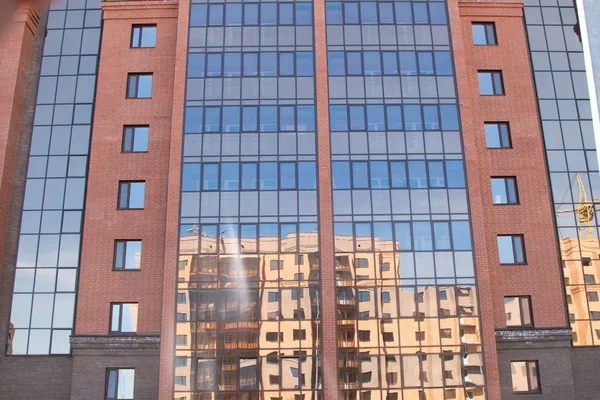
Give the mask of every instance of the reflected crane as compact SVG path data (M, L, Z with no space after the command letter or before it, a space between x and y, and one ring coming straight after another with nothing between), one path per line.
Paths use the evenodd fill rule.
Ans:
M579 224L586 226L579 228L582 237L591 237L593 233L592 222L594 218L595 211L600 210L600 208L594 208L593 202L598 201L598 198L589 199L587 191L579 173L575 173L575 178L577 181L579 197L579 203L575 209L555 211L558 213L565 213L576 212Z

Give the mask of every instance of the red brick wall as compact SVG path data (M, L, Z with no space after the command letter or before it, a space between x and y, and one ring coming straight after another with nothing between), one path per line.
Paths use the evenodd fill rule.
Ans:
M22 110L24 103L27 73L32 49L33 40L39 20L37 13L33 8L26 7L17 11L9 25L0 28L0 165L0 260L3 260L5 238L8 222L9 205L13 180L18 137L21 120Z
M169 176L169 165L175 60L175 46L177 30L177 5L171 2L138 1L134 2L104 2L104 22L95 109L87 190L76 317L76 334L106 334L109 330L110 302L139 302L138 333L159 333L161 329L163 270L165 250L165 225L167 213L167 183ZM141 271L113 271L114 239L142 239ZM118 184L119 180L146 180L145 205L143 210L117 210ZM148 153L121 153L123 125L150 125ZM153 99L125 99L127 72L153 72ZM156 48L142 49L130 49L131 25L135 23L157 23Z
M538 111L522 13L522 1L494 1L450 0L449 7L467 170L478 287L480 299L488 392L489 399L500 399L498 368L494 330L506 327L503 296L528 295L532 298L533 316L536 327L566 327L566 319L559 259L557 249L553 214ZM524 234L527 265L500 266L496 238L500 234ZM490 176L516 176L520 205L492 205ZM513 149L487 149L484 131L484 121L509 121ZM502 70L505 90L505 96L480 96L477 70ZM473 46L471 27L472 21L493 21L496 25L498 46Z

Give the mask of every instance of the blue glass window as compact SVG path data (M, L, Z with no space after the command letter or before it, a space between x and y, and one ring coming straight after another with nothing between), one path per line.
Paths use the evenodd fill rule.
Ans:
M367 162L352 162L352 174L353 186L355 189L368 188L369 186L369 182L368 167Z
M294 23L294 4L292 3L283 3L279 4L279 24L282 25L293 25Z
M221 107L205 107L205 127L204 132L216 132L220 131L220 115Z
M200 164L193 164L187 163L183 165L182 178L182 191L200 191Z
M359 22L358 3L352 2L345 2L344 5L344 22L347 24L358 24Z
M349 163L340 161L341 162L332 162L332 171L333 181L332 183L333 189L350 189L350 176Z
M401 75L417 75L417 70L416 57L415 52L407 51L399 51L400 63L400 67Z
M423 251L432 250L432 244L431 229L430 222L412 222L413 228L414 248L416 251L425 250Z
M245 4L244 7L244 25L258 25L258 4Z
M224 5L220 4L210 4L209 7L209 25L214 26L223 25L223 17Z
M458 130L459 128L457 109L456 105L440 105L440 109L442 122L442 128L445 130Z
M279 74L282 76L294 76L294 53L289 53L285 52L285 53L281 52L283 53L279 53Z
M375 51L363 51L364 67L364 74L368 76L376 76L381 75L381 70L380 53Z
M436 51L434 54L435 61L436 75L441 75L448 76L452 75L452 60L451 62L450 52L446 52Z
M277 106L260 106L260 132L276 132L278 124L277 123Z
M277 3L261 3L261 15L260 17L261 21L261 25L277 25Z
M361 24L377 24L378 20L377 15L377 3L373 2L360 2Z
M432 54L431 52L418 52L419 72L419 74L424 75L432 75L434 74Z
M404 250L412 250L412 245L411 234L410 223L404 222L402 223L395 223L394 225L396 246L397 250L403 251Z
M424 124L424 130L439 130L440 126L439 127L438 107L429 105L430 106L423 106Z
M241 53L224 53L224 76L229 77L239 77L241 74Z
M203 173L202 180L203 178L202 190L218 190L219 186L219 164L203 164Z
M277 76L277 53L273 52L260 52L260 76Z
M412 11L410 2L395 2L395 8L396 24L412 24Z
M409 183L410 188L427 188L427 175L426 170L425 161L408 161Z
M465 188L465 182L464 169L462 161L454 160L452 161L446 161L447 183L447 188Z
M295 107L291 106L280 106L280 131L295 131Z
M343 24L342 15L342 2L326 2L326 24Z
M440 2L438 3L429 3L430 14L431 18L431 24L447 24L446 11L446 7L444 2Z
M185 113L185 133L199 133L203 132L202 127L203 107L187 107Z
M223 132L240 132L240 110L239 106L223 106Z
M231 190L239 190L239 163L221 163L221 189L226 191Z
M417 24L426 24L429 22L428 17L427 7L427 3L423 2L414 2L416 3L411 3L413 4L414 18L414 23Z
M365 130L365 123L364 106L354 106L349 106L350 116L350 130Z
M314 106L297 106L297 113L298 117L297 130L302 131L315 132L315 111Z
M378 3L379 9L379 22L382 24L393 24L394 22L394 16L393 3L389 2L380 2Z
M434 222L433 226L434 230L435 246L436 250L447 250L451 249L450 238L450 233L449 226L448 222Z
M205 53L190 53L188 57L188 77L193 78L204 77L205 63Z
M428 161L429 173L429 186L433 188L440 188L445 187L444 167L442 161Z
M242 185L241 190L253 190L257 189L257 172L258 168L256 163L242 163Z
M329 51L328 54L328 74L331 76L343 76L346 74L345 67L345 61L344 52L338 51Z
M277 178L278 174L277 169L277 163L273 162L261 162L260 165L260 190L277 190Z
M348 131L347 111L346 106L339 105L331 106L330 107L330 125L331 131Z
M368 131L381 131L385 130L385 123L384 110L383 105L367 105L367 111Z
M421 107L417 105L404 105L403 108L405 120L405 129L408 131L418 131L422 130Z
M216 77L221 76L222 68L222 53L208 53L207 56L207 69L206 76L211 77Z
M192 4L191 8L190 17L190 21L191 27L206 26L207 20L207 4Z
M403 161L390 161L391 179L393 188L406 188L407 186L406 163Z
M348 70L348 75L363 75L362 62L362 57L360 52L347 52L346 54Z
M292 162L284 162L280 164L280 189L296 189L296 164Z
M242 124L242 130L245 132L253 132L257 131L258 127L258 118L257 116L258 108L254 106L247 106L243 107L242 116L243 119Z
M397 52L383 52L383 71L384 75L399 75Z
M258 53L243 53L243 76L258 76Z
M312 25L312 19L313 15L312 4L308 3L296 3L296 25Z
M237 26L241 25L242 21L242 4L232 4L230 3L226 5L226 20L225 24L229 26Z
M388 165L387 161L372 161L370 164L371 188L376 189L382 189L389 188Z
M453 246L454 250L471 250L472 246L470 228L468 221L452 221L452 234Z
M313 52L296 52L296 76L313 76L313 68L314 64L313 57Z
M402 115L401 106L397 105L386 105L387 121L387 130L403 130Z
M298 189L316 189L316 162L298 162Z

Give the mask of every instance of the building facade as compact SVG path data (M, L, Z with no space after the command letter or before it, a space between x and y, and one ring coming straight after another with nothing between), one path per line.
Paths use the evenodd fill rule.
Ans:
M50 399L480 399L595 399L600 391L600 247L597 218L600 190L595 136L600 136L595 76L597 3L566 0L239 1L207 0L52 0L44 7L22 6L1 32L0 145L0 269L0 393L7 398Z

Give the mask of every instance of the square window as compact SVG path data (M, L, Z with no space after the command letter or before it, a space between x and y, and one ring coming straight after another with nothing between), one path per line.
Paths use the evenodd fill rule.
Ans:
M439 293L439 299L442 300L447 300L447 291L445 290L441 290Z
M415 333L415 340L420 341L426 340L425 339L425 331L418 331L416 332Z
M491 177L491 185L493 200L493 204L518 204L517 185L516 181L516 177Z
M538 368L538 361L513 361L511 364L512 386L515 393L541 393L540 386Z
M279 293L277 292L269 292L268 295L268 302L278 302L279 300Z
M153 73L128 73L127 92L127 98L152 98Z
M186 293L178 293L177 298L177 303L180 304L186 304L187 302Z
M144 209L144 204L145 182L140 182L120 181L119 184L118 209Z
M134 400L134 392L135 370L130 368L111 368L107 369L106 382L106 400L118 400L116 399L130 400Z
M148 140L149 126L125 126L124 131L122 146L122 152L148 152Z
M133 25L132 29L131 46L133 48L152 48L156 46L156 25Z
M304 265L304 255L300 254L301 255L295 255L295 265Z
M508 148L512 147L510 136L509 124L505 122L485 122L484 126L487 148L493 149Z
M370 341L370 333L372 333L368 330L360 330L359 329L358 334L359 341Z
M506 319L506 323L507 327L532 327L533 323L530 296L519 296L517 297L504 297L504 304Z
M283 260L271 260L270 263L270 270L279 270L283 269Z
M480 91L480 95L505 95L504 91L502 73L501 71L478 71L478 76Z
M584 274L584 282L587 284L595 284L596 282L595 276L592 274Z
M472 25L472 29L473 41L474 45L496 45L497 43L495 24L492 22L473 22Z
M497 238L499 257L500 264L526 264L525 256L524 241L523 235L498 235Z
M138 240L116 240L115 245L114 270L140 270L141 261L142 241Z
M110 332L113 333L133 333L137 331L138 307L138 303L111 303Z
M382 292L381 295L382 303L390 303L391 301L391 299L390 292Z
M448 338L446 339L452 338L452 329L447 328L445 329L441 329L440 337L443 338Z
M392 342L394 341L394 337L392 332L383 332L382 334L382 338L384 342Z
M298 330L293 330L293 340L306 340L306 330L302 329Z
M588 301L591 302L597 302L599 301L598 292L588 292L587 295Z

